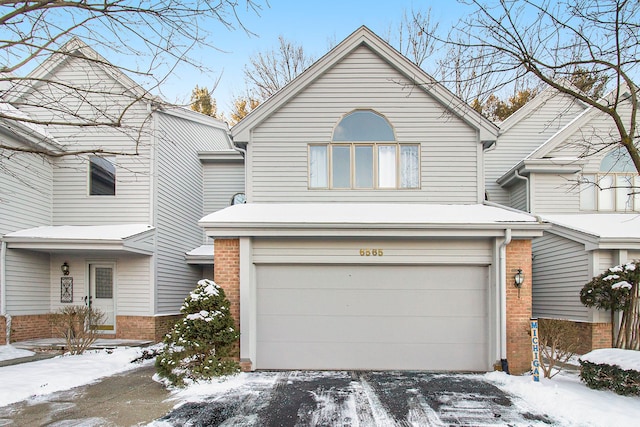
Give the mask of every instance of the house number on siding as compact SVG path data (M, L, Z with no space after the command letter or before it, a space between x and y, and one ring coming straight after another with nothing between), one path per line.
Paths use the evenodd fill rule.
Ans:
M383 249L360 249L360 256L383 256Z

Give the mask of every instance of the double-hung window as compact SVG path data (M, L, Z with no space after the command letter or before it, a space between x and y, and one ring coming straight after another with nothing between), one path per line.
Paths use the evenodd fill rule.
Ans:
M606 155L601 162L599 173L583 174L580 186L580 209L584 211L616 211L620 212L640 210L640 195L637 190L640 185L640 177L637 173L629 155L625 148L617 147Z
M350 189L416 189L420 187L419 158L419 144L403 144L396 142L393 130L385 118L370 110L358 110L344 117L334 131L333 142L326 144L313 144L309 146L309 188Z

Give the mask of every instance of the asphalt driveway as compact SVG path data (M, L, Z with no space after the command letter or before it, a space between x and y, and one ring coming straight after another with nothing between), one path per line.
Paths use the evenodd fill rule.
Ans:
M249 374L246 380L210 396L205 401L187 403L157 421L155 425L188 426L350 426L448 426L455 425L478 426L536 426L551 425L555 423L543 414L527 412L521 402L514 403L510 396L486 381L480 375L448 374L417 372L294 372L260 372Z

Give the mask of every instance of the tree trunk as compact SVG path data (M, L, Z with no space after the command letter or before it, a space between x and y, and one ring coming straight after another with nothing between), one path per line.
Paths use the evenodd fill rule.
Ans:
M640 287L634 283L630 291L630 301L628 307L623 312L622 320L616 345L617 348L636 350L640 350Z

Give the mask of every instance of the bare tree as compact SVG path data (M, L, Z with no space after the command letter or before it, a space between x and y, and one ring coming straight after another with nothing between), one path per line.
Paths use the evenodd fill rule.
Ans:
M464 52L471 51L490 66L476 79L492 75L494 90L529 76L594 108L610 118L615 128L615 135L603 141L604 146L588 147L591 153L619 144L627 150L636 169L640 174L640 158L637 122L638 104L638 76L640 57L640 3L632 0L585 0L556 2L548 0L502 0L487 4L478 0L469 0L475 9L454 31L447 42ZM601 91L582 92L570 79L578 72L585 73L605 83L609 96L600 97Z
M405 10L400 23L396 29L390 29L388 37L386 38L389 43L396 46L399 51L417 65L422 68L425 61L434 54L438 46L438 41L436 35L439 26L439 22L433 22L431 18L431 7L427 11L413 10L409 13ZM432 70L425 68L426 72Z
M28 2L11 0L0 0L0 23L3 35L0 41L0 105L0 122L10 127L15 126L38 131L32 134L46 139L39 126L53 126L49 130L61 127L83 129L102 128L121 129L135 140L136 131L126 115L142 101L149 105L164 105L164 101L151 95L179 65L186 64L206 71L205 67L191 58L194 48L214 47L215 33L243 27L240 18L242 12L259 13L261 0L193 0L162 0L155 2L124 2L116 0L77 0ZM17 146L0 137L0 150L6 159L14 151L41 153L50 156L66 156L89 152L107 152L103 147L51 150L35 145ZM73 63L80 79L57 79L48 72L57 65L66 61ZM113 65L96 53L96 49L118 52L122 62ZM119 80L127 82L126 87L103 77L116 74ZM128 77L144 82L144 89ZM118 154L137 154L135 147L127 153Z
M279 36L279 44L277 48L263 52L260 52L250 59L250 64L246 66L244 72L246 81L249 87L247 98L262 102L275 93L300 74L314 62L313 58L305 53L303 47L286 40L283 36Z

